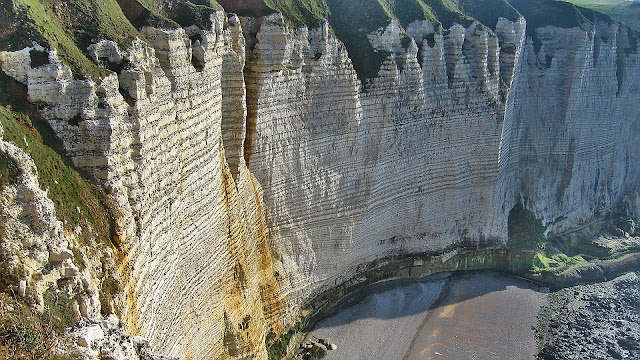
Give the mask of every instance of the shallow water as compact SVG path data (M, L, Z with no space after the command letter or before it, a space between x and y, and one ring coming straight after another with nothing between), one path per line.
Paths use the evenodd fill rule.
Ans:
M326 359L366 359L370 360L421 359L533 359L537 352L533 328L536 321L536 316L546 297L545 292L536 285L518 278L491 272L476 272L452 275L442 274L417 280L400 280L377 284L359 294L362 300L354 305L347 306L317 324L311 335L322 338L329 337L339 348L327 354Z

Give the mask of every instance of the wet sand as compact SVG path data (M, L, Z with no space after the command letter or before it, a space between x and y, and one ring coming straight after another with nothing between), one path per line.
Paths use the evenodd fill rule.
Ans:
M326 359L378 359L383 360L408 359L533 359L537 352L533 328L538 311L545 301L546 295L539 287L521 279L492 272L477 272L452 275L442 274L407 283L406 281L390 282L373 289L373 293L364 294L361 302L343 309L317 324L311 335L331 339L339 348L327 354Z

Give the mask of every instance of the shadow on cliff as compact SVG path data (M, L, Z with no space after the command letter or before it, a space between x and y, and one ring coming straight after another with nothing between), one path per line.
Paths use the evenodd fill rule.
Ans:
M430 311L440 307L459 304L473 298L481 297L496 292L507 291L511 288L530 289L538 293L543 293L549 291L538 284L508 274L492 271L462 271L453 273L441 273L418 279L410 279L392 280L370 285L353 293L343 300L312 327L312 332L317 332L324 329L346 325L359 320L375 318L385 320L409 317Z

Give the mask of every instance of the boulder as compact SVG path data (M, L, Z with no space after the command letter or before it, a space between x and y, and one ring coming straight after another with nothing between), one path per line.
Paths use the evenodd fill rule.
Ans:
M93 326L84 327L77 330L73 335L76 339L77 344L84 347L90 348L94 342L98 341L104 338L105 334L101 327L98 325L91 325Z

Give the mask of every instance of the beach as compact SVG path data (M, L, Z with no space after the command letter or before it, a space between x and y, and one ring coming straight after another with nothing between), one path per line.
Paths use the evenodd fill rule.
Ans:
M495 272L469 272L454 274L446 273L420 279L388 281L382 284L376 284L352 296L361 297L359 302L349 299L346 306L339 306L336 312L318 323L309 335L321 338L330 338L339 348L327 353L326 359L381 359L533 359L538 352L533 327L536 323L536 317L547 296L545 289L525 280Z

